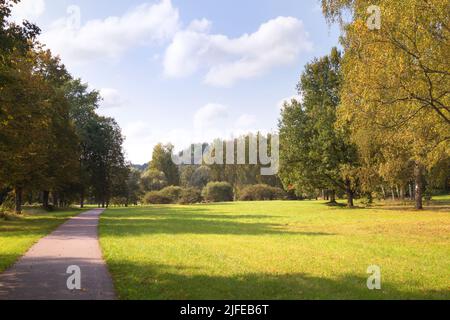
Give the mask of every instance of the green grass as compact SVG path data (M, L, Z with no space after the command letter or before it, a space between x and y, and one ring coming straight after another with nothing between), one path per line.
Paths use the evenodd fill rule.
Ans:
M49 213L39 209L27 208L23 216L9 216L8 220L0 219L0 272L2 272L15 263L16 260L25 254L27 250L41 238L50 233L69 218L82 212L81 210L73 209L53 212Z
M450 299L450 198L441 198L433 210L418 212L399 206L353 210L326 206L320 202L266 202L221 204L186 206L157 206L134 208L111 209L105 212L100 223L101 245L120 298L125 299ZM382 268L382 291L369 291L366 286L367 277L366 270L372 264Z

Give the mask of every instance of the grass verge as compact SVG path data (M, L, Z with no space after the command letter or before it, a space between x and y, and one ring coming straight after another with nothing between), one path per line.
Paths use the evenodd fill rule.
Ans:
M0 272L4 271L13 264L34 244L40 239L50 233L69 218L74 216L83 212L83 210L77 209L70 209L52 212L47 212L41 209L33 208L25 208L25 213L20 216L8 216L7 219L0 219Z

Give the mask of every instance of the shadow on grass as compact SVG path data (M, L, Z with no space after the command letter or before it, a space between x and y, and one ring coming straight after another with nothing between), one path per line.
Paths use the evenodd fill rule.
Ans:
M209 212L206 208L172 207L151 207L153 208L137 209L133 210L131 214L126 211L117 210L109 212L101 217L101 232L102 236L112 235L116 236L162 234L209 234L250 235L285 234L315 236L329 236L335 234L318 232L297 232L284 229L287 225L270 223L259 222L261 220L273 218L273 216L265 215L236 215L218 214L198 213L201 212ZM252 220L259 220L253 223Z
M428 203L424 203L424 210L419 210L415 209L415 204L411 202L412 203L389 203L387 202L381 205L375 205L371 208L375 209L392 211L415 212L426 212L430 211L435 212L450 212L450 201L433 201Z
M28 220L24 218L18 218L13 220L5 221L0 221L0 235L4 235L6 233L14 233L26 235L30 235L34 232L39 233L44 232L52 228L61 224L67 220L70 216L54 216L56 217L43 218Z
M19 254L13 255L15 254L9 254L1 253L0 256L0 274L6 270L14 264L21 255Z
M202 300L209 299L228 300L232 299L243 300L267 300L338 299L450 299L450 290L426 290L414 289L408 292L397 289L395 285L386 282L382 282L382 290L368 290L366 284L367 278L363 275L345 275L335 278L314 277L301 273L279 274L266 274L258 273L229 276L216 276L199 274L198 268L191 268L184 266L176 266L141 264L134 264L110 261L109 265L121 299L138 299L151 300L158 299L169 300L173 299Z

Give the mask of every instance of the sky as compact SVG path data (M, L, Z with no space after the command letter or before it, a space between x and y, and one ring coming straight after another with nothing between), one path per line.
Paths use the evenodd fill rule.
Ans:
M19 22L26 19L36 23L43 30L40 39L55 55L59 55L73 76L79 78L101 93L103 100L98 112L102 115L114 117L122 128L125 139L124 147L127 159L136 164L142 164L150 161L153 147L158 143L172 143L178 151L193 143L210 142L216 138L228 139L250 132L276 132L281 108L284 100L300 99L295 88L305 64L317 57L328 54L333 46L338 46L339 27L328 25L322 15L318 0L115 0L22 0L13 10L12 20Z

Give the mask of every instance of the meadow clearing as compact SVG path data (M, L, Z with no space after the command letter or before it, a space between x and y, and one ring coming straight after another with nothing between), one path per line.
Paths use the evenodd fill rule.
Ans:
M419 212L397 205L386 205L381 207L352 209L326 206L322 201L284 202L240 202L185 206L173 205L109 209L102 215L100 225L100 242L120 299L450 299L450 203L447 196L434 201L432 209ZM372 265L380 266L382 273L382 290L367 290L367 268Z

